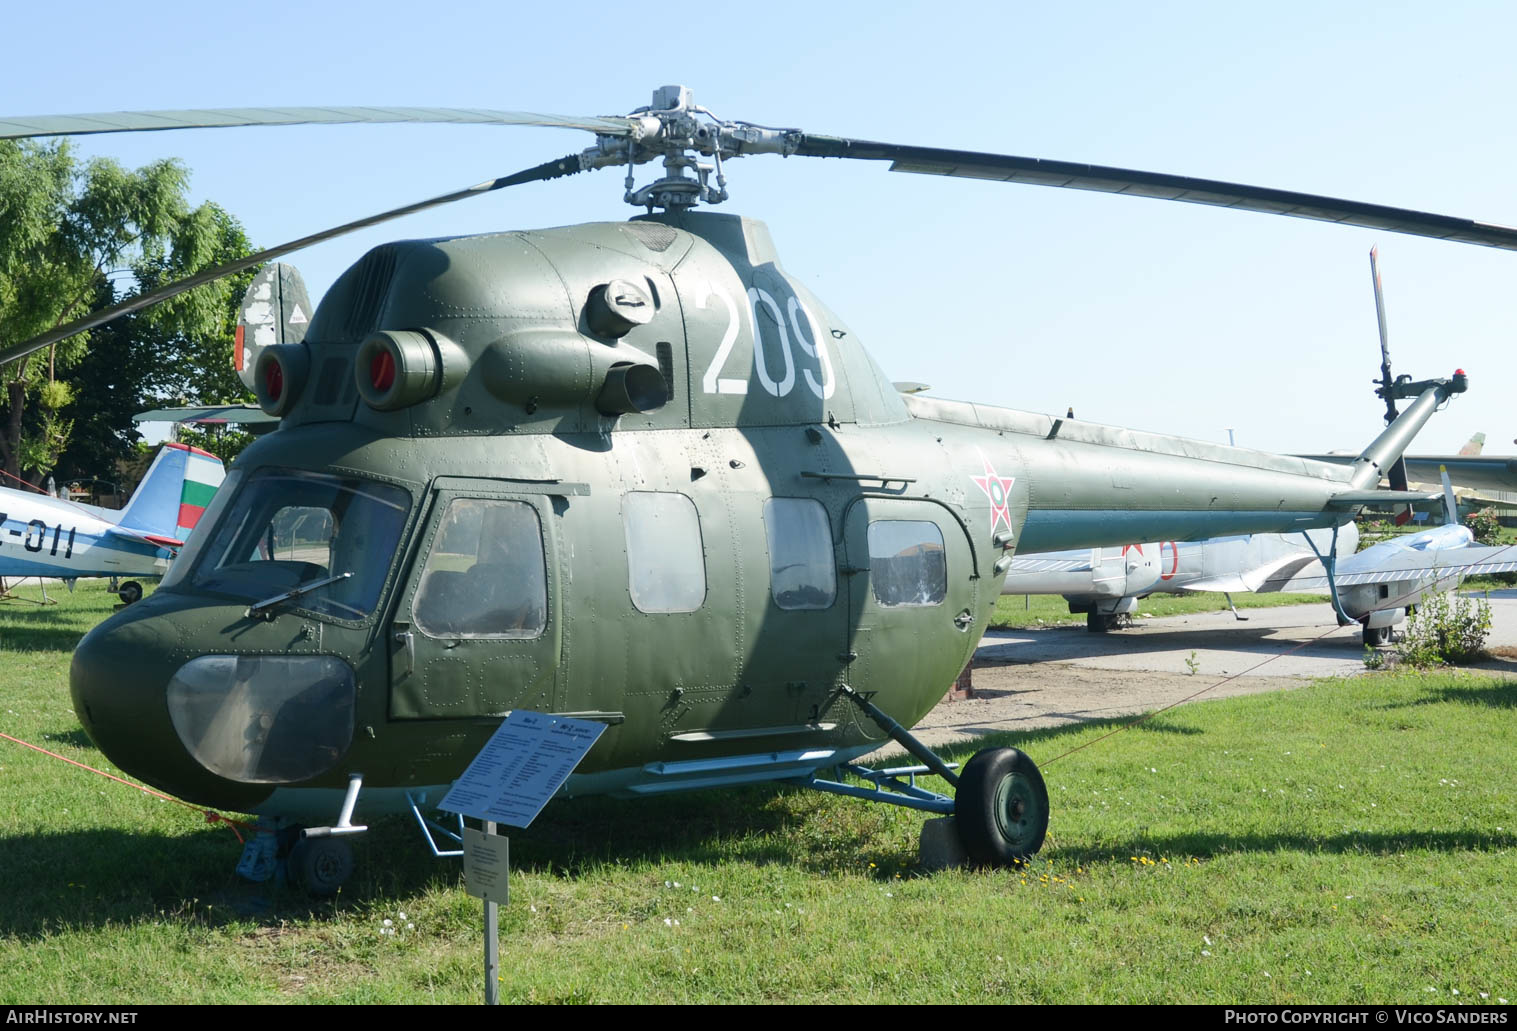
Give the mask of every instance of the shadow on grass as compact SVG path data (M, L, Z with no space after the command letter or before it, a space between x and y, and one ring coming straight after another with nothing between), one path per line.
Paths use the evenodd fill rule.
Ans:
M87 631L72 627L59 627L55 629L31 628L19 629L0 623L0 652L30 652L71 653Z
M95 750L94 744L82 728L76 727L69 730L43 733L39 740L47 746L68 745L85 750Z
M964 763L976 753L986 748L1013 747L1026 752L1040 764L1053 756L1055 747L1073 736L1091 733L1097 735L1124 729L1142 733L1194 736L1204 735L1205 730L1178 722L1171 715L1159 714L1145 719L1142 715L1114 718L1089 718L1077 713L1037 713L1037 718L1053 715L1070 721L1057 726L1032 728L1025 730L1007 730L1004 726L979 728L972 721L962 724L946 724L933 729L951 729L958 732L979 735L976 740L956 743L939 747L936 752L947 761ZM870 762L867 756L863 761L866 765Z
M1450 702L1460 704L1474 704L1497 708L1517 708L1517 680L1494 680L1487 684L1469 684L1449 685L1436 689L1423 704L1431 704L1437 702Z
M248 921L262 925L366 910L374 904L461 882L460 860L434 858L427 850L411 817L377 819L369 832L354 839L355 873L336 898L316 901L281 877L261 884L247 883L234 873L242 846L225 827L175 834L107 829L48 831L0 839L0 869L6 872L7 891L0 893L0 933L33 940L67 927L99 928L108 924L166 918L215 926ZM776 784L735 790L695 792L669 798L626 800L595 798L552 802L528 831L510 830L512 870L575 878L603 865L647 861L713 866L728 861L795 864L805 850L781 832L795 829L812 815L810 802L793 803L793 791ZM828 843L835 850L879 848L870 832L833 834Z
M1091 848L1060 848L1057 853L1062 860L1086 864L1113 862L1127 865L1133 857L1168 858L1173 862L1183 857L1214 858L1226 855L1291 852L1387 856L1415 852L1449 853L1505 850L1517 845L1517 835L1509 831L1463 830L1451 831L1420 831L1352 832L1321 837L1290 833L1256 834L1183 833L1165 836L1145 836L1114 845Z
M1517 708L1517 680L1491 678L1487 680L1474 680L1428 687L1422 696L1407 702L1388 703L1381 707L1386 709L1405 708L1447 703L1482 706L1499 709Z

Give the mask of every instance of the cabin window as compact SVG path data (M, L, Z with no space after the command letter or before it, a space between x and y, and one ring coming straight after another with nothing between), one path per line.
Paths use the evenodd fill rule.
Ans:
M679 493L631 492L624 496L622 507L629 571L629 590L635 608L645 613L674 613L695 611L701 607L706 593L706 575L699 517L692 499Z
M772 498L765 502L763 512L770 561L772 597L779 608L788 610L825 609L832 605L836 595L836 577L830 524L826 510L821 503L812 499Z
M343 572L351 575L310 591L292 602L296 608L344 619L362 619L373 611L393 559L410 503L409 493L393 485L315 473L265 469L253 474L213 525L197 528L196 545L206 533L203 554L196 558L191 586L256 602Z
M926 521L878 520L868 525L868 543L870 559L870 579L875 599L883 606L927 606L939 604L945 599L947 583L946 555L942 533L935 523Z
M539 515L529 503L511 500L454 498L449 502L439 522L414 601L414 621L430 637L529 639L539 637L545 629L547 604L544 547Z

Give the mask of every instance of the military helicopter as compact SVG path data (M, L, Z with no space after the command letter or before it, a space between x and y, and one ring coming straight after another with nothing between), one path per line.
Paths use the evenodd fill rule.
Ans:
M574 127L596 134L586 151L300 239L139 296L2 352L1 361L306 244L448 201L613 165L627 165L626 201L647 211L630 221L385 244L362 256L322 298L303 341L266 347L254 367L258 401L281 425L244 451L170 575L154 595L101 623L75 650L70 687L81 724L121 769L196 803L260 814L293 869L317 890L333 890L350 871L353 818L434 805L509 711L529 708L608 724L564 792L629 796L775 780L952 815L969 856L979 864L1011 864L1039 850L1048 824L1048 793L1034 762L1015 748L985 749L955 771L908 733L971 657L1015 552L1338 526L1350 519L1431 412L1467 386L1465 377L1394 384L1413 403L1348 467L898 392L843 321L784 269L762 222L692 209L727 198L726 163L756 153L890 161L894 170L1113 191L1315 218L1511 248L1517 231L1443 216L1153 173L856 140L718 120L682 87L666 87L629 116L596 118L431 109L300 109L154 113L0 120L0 134L15 136L305 122L443 120ZM879 770L858 761L894 737L923 765ZM952 797L925 790L909 775L925 767L955 787ZM665 175L639 188L635 168L656 159Z

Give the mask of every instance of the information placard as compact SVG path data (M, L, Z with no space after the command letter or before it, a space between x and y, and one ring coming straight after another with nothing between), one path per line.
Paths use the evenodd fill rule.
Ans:
M464 855L463 860L466 892L471 896L503 905L509 902L509 839L504 836L465 827L463 834Z
M512 711L439 804L439 808L479 819L524 828L529 825L607 727L601 723L522 710Z

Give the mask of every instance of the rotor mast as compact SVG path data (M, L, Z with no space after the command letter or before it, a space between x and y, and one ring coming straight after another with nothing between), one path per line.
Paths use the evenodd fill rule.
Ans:
M636 109L627 116L633 130L629 134L597 133L596 144L580 154L581 170L627 164L624 201L636 207L682 211L701 203L715 205L729 198L722 160L750 154L775 153L787 156L796 152L803 136L801 130L768 128L750 123L721 121L708 109L694 103L691 89L675 84L655 89L651 105ZM634 166L662 158L665 176L638 188L635 183Z

